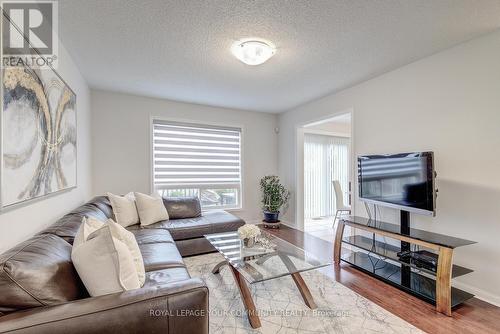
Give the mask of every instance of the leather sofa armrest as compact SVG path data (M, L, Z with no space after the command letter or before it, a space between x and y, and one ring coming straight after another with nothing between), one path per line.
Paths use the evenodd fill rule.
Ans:
M79 300L62 304L21 311L0 317L0 333L47 333L51 334L66 333L173 333L199 333L208 334L208 289L202 280L197 278L192 278L187 280L169 283L164 285L139 289L113 294Z

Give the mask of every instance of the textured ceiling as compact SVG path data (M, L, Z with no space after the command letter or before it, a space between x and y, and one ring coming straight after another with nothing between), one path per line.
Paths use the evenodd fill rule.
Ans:
M306 0L302 1L268 0L197 0L158 1L124 0L59 0L60 35L63 42L92 88L110 90L216 106L270 112L280 112L329 93L334 92L470 39L500 28L500 0ZM230 46L236 39L255 37L271 40L277 47L277 54L266 63L258 66L246 66L231 55Z

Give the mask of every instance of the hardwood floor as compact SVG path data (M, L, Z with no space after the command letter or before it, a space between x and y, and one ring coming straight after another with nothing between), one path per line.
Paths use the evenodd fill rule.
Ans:
M435 307L355 269L344 262L337 271L333 265L320 270L340 283L424 331L433 334L479 333L492 334L500 333L500 308L475 298L468 301L453 310L452 317L448 317L435 311ZM287 241L310 252L320 258L327 258L332 259L333 253L333 243L311 235L283 225L279 230L265 229L270 233L274 234Z

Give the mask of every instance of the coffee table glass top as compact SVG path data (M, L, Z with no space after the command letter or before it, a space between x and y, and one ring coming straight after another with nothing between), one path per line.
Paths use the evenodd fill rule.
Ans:
M321 261L311 254L263 230L254 246L249 248L244 246L236 231L232 232L205 235L205 237L224 257L228 263L232 266L250 283L254 283L272 279L300 272L311 270L330 265L333 262Z

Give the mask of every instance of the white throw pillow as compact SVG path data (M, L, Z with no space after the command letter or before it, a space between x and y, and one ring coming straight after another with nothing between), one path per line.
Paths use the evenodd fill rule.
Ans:
M73 243L73 247L78 246L86 241L90 234L101 228L105 225L105 222L103 222L95 218L91 217L85 217L82 219L82 223L80 227L75 236Z
M157 197L153 197L148 195L136 192L135 194L136 204L137 208L140 219L141 226L149 225L163 220L169 220L169 216L162 199Z
M91 296L97 296L120 292L139 288L144 284L145 278L145 273L143 259L136 241L134 235L110 219L100 228L91 233L85 238L86 234L97 226L93 222L89 223L88 220L82 224L77 234L82 237L74 239L78 243L72 247L72 261L81 279Z
M114 235L121 241L125 243L131 254L133 258L139 280L141 287L145 282L145 269L142 255L136 239L134 234L115 222L111 219L107 219L111 229L115 231Z
M124 196L119 196L108 192L107 195L111 203L112 209L117 223L124 227L126 227L140 223L139 222L139 218L136 206L134 194L130 193Z

